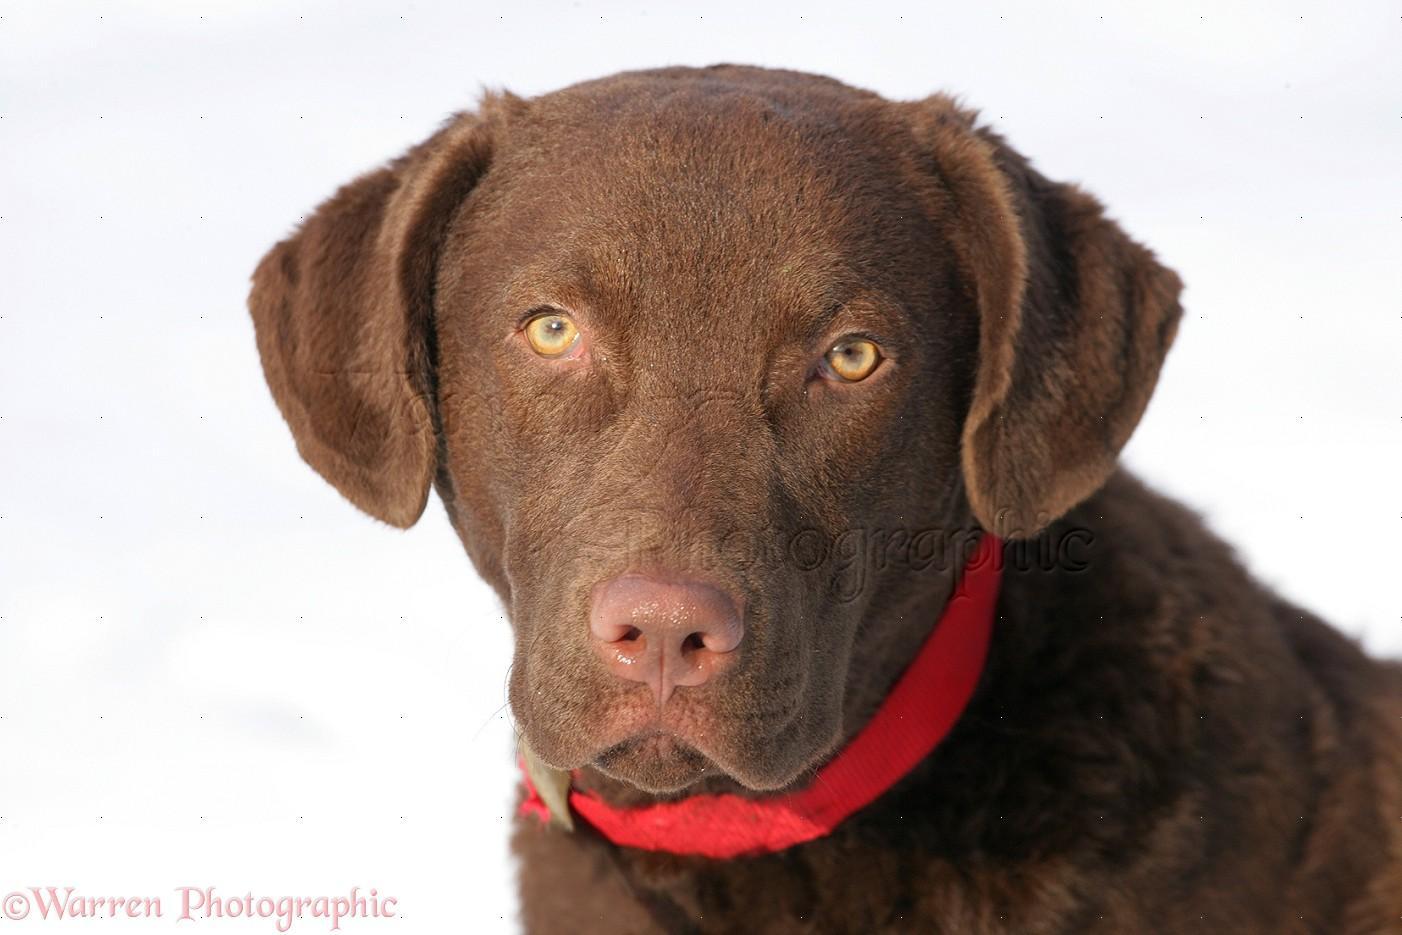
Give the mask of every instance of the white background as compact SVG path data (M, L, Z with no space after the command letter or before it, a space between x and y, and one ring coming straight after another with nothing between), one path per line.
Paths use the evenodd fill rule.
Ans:
M732 60L821 71L897 98L958 91L1052 177L1082 181L1188 282L1185 320L1153 405L1126 455L1131 466L1202 511L1262 578L1383 653L1402 654L1402 602L1396 549L1402 517L1402 3L1123 6L1107 4L679 4L42 3L0 1L0 749L0 893L32 885L74 885L87 894L159 894L175 915L174 886L214 886L226 894L341 894L355 884L397 896L401 920L347 925L347 932L512 931L515 908L505 833L514 776L504 690L510 639L499 606L475 576L435 502L414 530L400 534L359 515L301 463L264 386L244 305L248 276L261 254L336 186L418 140L489 85L530 95L625 68ZM273 931L224 921L203 929Z

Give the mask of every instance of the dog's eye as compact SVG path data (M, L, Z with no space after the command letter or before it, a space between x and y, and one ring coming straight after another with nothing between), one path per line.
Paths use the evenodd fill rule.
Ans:
M579 343L580 332L572 320L563 314L552 312L538 315L528 321L524 329L527 340L534 351L544 357L560 357L567 353Z
M840 382L858 382L867 378L875 371L882 359L879 347L872 341L856 336L841 338L824 355L822 366L825 375Z

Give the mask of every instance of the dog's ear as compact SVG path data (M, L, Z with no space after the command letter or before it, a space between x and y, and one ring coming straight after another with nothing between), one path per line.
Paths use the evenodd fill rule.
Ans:
M979 361L962 439L962 468L970 505L982 526L1008 538L1032 536L1102 486L1146 407L1181 315L1179 278L1105 216L1100 203L1074 186L1047 181L997 135L975 126L975 116L941 95L914 104L912 121L923 150L931 156L952 222L951 238L965 275L975 291L980 318Z
M432 137L397 160L346 185L308 217L295 234L272 249L256 268L249 302L266 379L304 459L350 501L374 517L400 528L411 526L422 513L436 465L434 381L433 288L439 249L450 221L491 161L494 122L505 108L520 102L508 95L488 95L478 113L455 117Z

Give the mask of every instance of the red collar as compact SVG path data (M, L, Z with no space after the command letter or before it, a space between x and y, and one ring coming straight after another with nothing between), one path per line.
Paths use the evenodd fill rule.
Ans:
M838 824L883 794L934 750L960 717L980 678L988 649L1003 564L1001 542L991 534L984 534L965 567L961 580L933 630L872 719L836 756L819 769L812 783L797 791L761 798L748 798L732 794L708 794L634 807L616 807L575 788L569 791L570 810L613 844L641 849L721 859L778 851L828 835ZM549 810L528 778L523 776L527 792L519 812L549 821Z

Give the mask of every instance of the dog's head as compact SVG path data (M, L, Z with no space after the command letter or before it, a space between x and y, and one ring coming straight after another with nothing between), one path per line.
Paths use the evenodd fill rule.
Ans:
M717 773L752 790L782 788L822 759L871 711L937 616L974 530L1031 536L1104 482L1146 404L1178 319L1178 281L1073 187L1051 183L946 97L896 104L823 78L745 67L627 73L530 100L495 94L390 165L346 185L259 265L250 302L267 379L305 459L359 508L395 526L412 525L434 483L474 563L507 604L517 640L509 697L534 752L559 768L592 764L649 792L676 791Z

